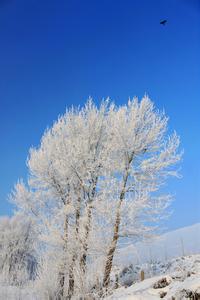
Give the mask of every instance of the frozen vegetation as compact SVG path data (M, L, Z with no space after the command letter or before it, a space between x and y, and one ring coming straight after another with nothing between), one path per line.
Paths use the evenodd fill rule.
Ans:
M45 131L39 146L31 149L27 159L28 174L27 179L21 180L15 185L10 197L16 208L14 217L0 220L1 231L0 238L0 274L2 299L30 299L54 299L58 300L71 299L97 299L105 297L113 292L118 285L124 285L120 267L125 256L132 261L134 274L137 264L142 264L137 255L132 259L132 244L136 250L141 244L145 258L146 252L144 242L152 240L161 230L164 219L169 215L168 208L173 198L163 188L169 177L178 177L177 166L183 154L179 151L179 138L176 132L168 134L168 119L163 112L157 110L151 100L146 95L140 102L136 97L125 105L118 107L108 99L97 107L90 98L83 108L73 108L69 110L55 122L52 127ZM180 243L183 253L186 246L181 238ZM168 248L165 256L169 256ZM125 266L129 268L128 260ZM129 250L129 254L122 253Z

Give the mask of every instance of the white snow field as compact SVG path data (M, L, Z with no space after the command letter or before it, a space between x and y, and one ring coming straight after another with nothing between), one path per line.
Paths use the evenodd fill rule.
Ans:
M160 267L160 271L162 275L152 277L136 283L127 288L125 287L118 288L114 293L106 298L106 300L152 300L157 299L176 300L189 299L200 300L200 254L176 258L164 263ZM159 265L158 267L158 274L159 272Z

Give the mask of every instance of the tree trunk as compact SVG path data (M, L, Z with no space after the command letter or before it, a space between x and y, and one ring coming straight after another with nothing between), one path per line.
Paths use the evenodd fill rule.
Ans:
M117 210L116 215L116 219L114 227L114 232L113 237L109 250L107 254L107 258L104 271L103 283L103 287L108 287L110 280L110 275L112 267L113 259L117 244L118 238L119 229L120 223L120 209L122 201L121 199L120 201Z
M59 275L59 293L57 298L58 300L62 300L64 295L64 283L65 279L64 272L60 272Z
M116 212L116 216L115 220L113 236L107 255L105 267L104 272L103 283L103 287L106 288L108 287L110 280L110 275L112 267L114 254L115 252L119 236L119 230L121 219L121 205L124 199L126 191L126 186L129 174L129 167L132 161L134 152L133 154L132 152L131 158L128 161L127 165L123 179L123 184L119 199L119 201Z
M69 267L69 278L68 295L68 296L70 300L74 293L74 286L75 282L74 277L74 269L75 263L77 256L76 251L73 255L71 265ZM78 241L79 227L79 222L81 211L81 197L78 197L77 203L76 216L76 225L75 231L76 229L76 235Z
M80 260L81 265L83 273L85 273L86 267L87 254L88 248L88 239L90 231L91 223L92 212L92 208L90 204L88 205L87 214L87 222L85 227L86 231L85 236L83 243L83 253Z
M64 299L64 293L65 277L66 264L64 261L64 265L62 267L62 271L59 272L59 294L58 298L59 300ZM66 252L67 254L67 250L68 234L68 218L66 215L64 226L64 249L63 247L64 257Z
M83 273L85 273L86 267L87 256L88 246L88 239L91 227L92 211L92 203L94 199L96 193L96 189L98 180L98 176L96 176L93 180L91 194L89 194L88 204L87 209L87 221L85 226L85 230L86 230L84 239L83 244L83 253L81 257L80 262L82 269Z
M67 186L68 190L67 193L63 190L60 184L57 180L55 176L52 176L52 185L60 196L60 198L64 206L69 204L70 202L69 194L70 190L70 186L68 182ZM64 258L64 263L61 267L61 270L58 275L59 293L59 294L57 298L59 300L63 300L64 298L64 293L65 277L65 273L66 267L65 256ZM65 217L64 226L64 245L63 247L64 257L66 252L67 253L68 234L68 216Z

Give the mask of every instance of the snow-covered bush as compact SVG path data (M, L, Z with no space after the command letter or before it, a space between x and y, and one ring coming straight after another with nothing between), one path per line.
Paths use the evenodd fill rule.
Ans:
M60 270L60 263L59 265L60 258L58 257L59 253L60 252L56 253L55 251L49 251L44 254L46 255L40 258L38 269L37 276L34 282L34 291L39 298L40 299L58 299L59 297L58 275L58 274Z
M27 220L20 215L17 215L10 218L8 217L1 217L0 220L0 280L11 285L22 285L31 280L35 279L36 276L37 264L36 256L34 247L35 243L35 235L31 221Z

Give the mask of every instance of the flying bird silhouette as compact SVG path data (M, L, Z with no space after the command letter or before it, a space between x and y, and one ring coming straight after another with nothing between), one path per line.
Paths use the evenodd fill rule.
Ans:
M160 21L161 26L162 25L165 25L167 21L168 20L164 20Z

